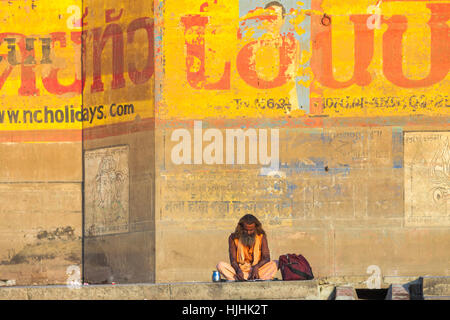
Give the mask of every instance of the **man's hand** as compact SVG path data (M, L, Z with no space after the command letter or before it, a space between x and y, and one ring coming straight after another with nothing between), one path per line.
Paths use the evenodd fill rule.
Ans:
M236 276L237 280L241 281L245 281L245 279L243 271L239 268L236 271Z
M249 275L249 280L252 280L259 279L259 267L255 266L251 269L251 271Z
M236 280L241 281L245 281L246 279L245 280L244 274L240 267L237 263L238 262L232 262L231 265L235 271L236 275L236 277L235 275Z

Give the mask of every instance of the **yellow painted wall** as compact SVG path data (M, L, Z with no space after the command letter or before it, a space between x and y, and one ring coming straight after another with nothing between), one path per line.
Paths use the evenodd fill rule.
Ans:
M54 94L60 87L50 84L52 78L56 78L61 86L68 86L81 77L81 45L71 41L71 35L81 34L81 29L70 24L74 6L81 6L81 1L26 1L0 1L1 33L0 52L1 57L0 66L1 81L0 92L0 188L1 200L0 213L1 217L0 230L0 273L2 278L18 285L66 283L68 268L72 268L71 274L81 270L82 244L82 167L81 122L71 121L71 115L80 110L82 99L79 93Z
M109 232L118 228L111 215L102 216L109 233L87 237L88 258L84 267L92 281L140 282L208 281L217 262L228 260L227 238L241 216L251 212L261 219L267 232L272 259L286 253L303 253L311 263L317 277L333 275L367 275L370 266L378 266L383 275L449 275L448 165L449 1L310 1L282 0L286 13L283 19L278 8L264 8L266 1L212 0L118 1L0 1L0 37L0 194L5 205L1 206L0 275L21 284L66 283L68 265L81 266L82 214L99 214L95 206L82 208L82 184L117 175L120 181L106 186L129 196L107 202L115 211L119 202L126 205L127 232ZM277 170L268 170L257 153L256 163L250 163L251 150L246 142L244 164L226 162L226 136L229 129L253 130L259 139L261 132L278 133L279 163ZM204 149L214 146L204 135L208 129L223 138L222 159L209 165ZM188 163L178 164L173 160L182 143L180 133L191 148ZM84 189L97 191L95 182ZM153 46L149 43L154 28Z
M45 87L43 79L51 77L52 72L57 72L57 78L60 86L67 86L71 84L77 79L81 79L81 43L71 42L71 36L76 37L81 35L81 27L73 27L72 20L77 9L81 7L81 1L36 2L32 1L0 1L0 14L3 22L1 29L2 36L1 49L2 58L1 63L2 75L6 78L1 87L1 110L3 121L1 125L1 131L22 130L42 130L81 129L81 121L71 121L71 112L79 111L81 106L81 96L79 90L60 94L57 88L49 84ZM18 112L17 120L8 118L8 112ZM52 119L49 111L46 122L45 115L45 108L59 114L54 114ZM14 45L9 44L5 39L14 39ZM27 50L27 39L34 39L29 45ZM68 116L64 106L68 106ZM13 46L15 53L8 47ZM14 61L7 56L15 57Z
M377 8L376 1L347 1L343 4L335 1L294 1L281 1L288 8L281 33L287 38L293 34L299 46L286 53L286 80L277 85L276 79L283 67L280 56L283 51L279 33L274 33L276 22L271 22L265 17L275 15L274 10L262 8L266 1L165 1L161 17L164 22L163 45L164 58L163 93L159 114L163 119L238 118L278 118L288 116L296 117L310 114L334 117L366 117L411 115L418 114L437 116L448 116L448 46L444 43L448 36L448 1L381 1ZM254 65L240 71L239 66L245 60L242 55L246 47L252 43L253 54L250 59ZM304 105L305 97L297 97L295 85L305 87L312 100L309 107ZM273 87L266 89L262 83L257 87L246 81L253 73ZM189 52L189 47L204 46L204 53ZM198 80L189 82L189 73L196 73ZM216 84L222 78L219 90L210 88L212 84ZM273 99L279 106L267 105L268 99ZM401 67L403 74L394 70L393 66ZM354 72L355 65L361 66L362 71ZM225 73L227 62L229 66L229 74ZM331 65L328 70L325 61ZM356 81L351 81L355 74Z
M92 109L96 114L92 122L83 122L84 198L84 281L91 283L122 283L153 282L155 278L154 203L154 156L155 152L154 139L154 89L155 83L153 2L136 0L120 1L92 1L83 1L84 8L89 12L83 29L86 34L86 57L84 65L86 69L86 85L83 95L83 105Z
M153 31L152 2L137 6L135 1L120 1L99 3L75 1L60 1L52 3L47 1L1 1L0 10L3 21L1 32L1 91L0 130L8 132L15 131L15 140L21 138L26 141L52 141L59 138L42 138L35 132L32 138L26 134L31 130L50 130L61 139L72 141L80 138L67 135L68 130L78 130L95 126L123 122L129 122L137 119L154 118L154 103L148 100L148 95L152 96L154 71L153 52ZM100 76L95 72L94 64L99 68ZM117 83L111 83L119 78Z
M154 112L153 3L137 1L0 1L0 84L0 189L1 199L0 274L2 279L14 280L16 284L64 284L81 276L84 267L94 265L84 277L95 282L104 280L149 282L154 279L152 230L153 202ZM84 191L88 190L98 202L96 177L102 177L102 190L114 188L109 169L116 165L115 158L106 165L89 168L93 163L85 160L86 154L101 153L94 155L98 158L117 148L127 149L126 162L120 164L123 171L120 195L128 194L126 198L108 202L109 206L120 204L127 213L127 234L115 233L118 224L110 226L109 238L119 242L102 246L103 239L95 238L86 239L84 266L81 263L82 257L83 214L97 214L95 203L83 204ZM101 259L107 256L108 266L102 269L94 259L102 254ZM117 212L107 206L108 216L105 221L107 225ZM146 248L145 253L129 249L139 243L138 248Z
M286 11L284 22L277 8L263 8L269 1L214 1L187 0L183 1L160 1L155 19L163 24L156 32L162 39L162 54L156 62L162 66L155 79L158 96L156 101L157 129L156 165L157 171L156 242L157 282L209 280L218 261L228 261L228 238L241 216L250 212L260 219L268 235L272 260L285 253L301 253L309 260L317 277L355 275L370 276L375 265L382 275L448 275L448 208L448 106L449 70L448 23L450 10L448 1L281 1ZM226 161L227 151L239 153L238 148L227 149L227 133L239 129L261 141L261 129L269 135L277 129L279 138L279 169L271 170L262 164L259 143L252 152L250 140L245 140L245 162L232 164Z

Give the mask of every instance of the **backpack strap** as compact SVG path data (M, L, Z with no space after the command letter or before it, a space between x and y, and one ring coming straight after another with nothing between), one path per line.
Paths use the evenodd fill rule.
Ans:
M286 257L287 261L287 263L283 263L279 264L278 268L283 272L284 272L284 268L286 265L290 265L291 263L289 258L289 254L285 254L284 256ZM281 259L281 256L280 257Z
M308 274L298 270L294 269L291 265L292 264L287 264L286 266L288 267L290 271L306 279L306 280L310 280L314 278L314 277Z

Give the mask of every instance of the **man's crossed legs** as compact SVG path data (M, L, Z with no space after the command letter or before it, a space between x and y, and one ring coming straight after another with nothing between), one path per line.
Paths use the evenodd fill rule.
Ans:
M269 280L273 279L276 273L278 268L277 266L277 262L272 260L260 267L258 271L259 279L264 280ZM219 262L216 267L220 273L222 279L231 280L236 280L236 272L232 266L228 263L224 262ZM244 277L246 279L248 279L251 270L251 266L246 268L244 267L240 269L243 271Z

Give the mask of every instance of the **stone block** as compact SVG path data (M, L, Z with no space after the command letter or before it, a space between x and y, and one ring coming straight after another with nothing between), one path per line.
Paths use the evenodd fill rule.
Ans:
M386 300L410 300L410 296L409 292L408 287L407 285L396 284L392 284L389 288L386 298Z
M425 276L427 277L423 277L423 292L424 298L434 296L450 296L450 277L429 277Z
M368 279L371 275L368 270L370 266L378 266L381 276L405 276L425 274L438 275L448 268L449 260L442 257L448 257L448 243L450 236L447 229L443 228L404 229L398 228L375 228L371 229L367 228L357 229L335 229L335 275L356 275L367 274Z
M336 286L336 291L335 300L358 300L356 292L354 288L353 287L345 286L338 286L337 288Z
M207 299L220 300L244 300L278 299L285 300L289 299L298 300L314 300L319 299L318 281L314 280L308 281L264 281L250 282L198 283L192 285L183 283L170 285L171 293L171 299L180 300L188 299L197 300Z
M314 280L308 281L291 281L287 282L279 281L244 282L224 282L216 283L210 282L159 284L142 284L88 285L83 285L79 287L57 286L24 287L0 288L0 299L51 300L124 300L128 299L139 300L239 300L261 300L268 299L275 300L279 299L284 300L290 299L299 300L314 300L319 299L318 281Z
M0 163L2 164L0 168L0 181L5 182L35 182L50 181L54 182L58 181L63 182L81 182L82 178L82 149L81 142L64 142L59 143L0 143Z

